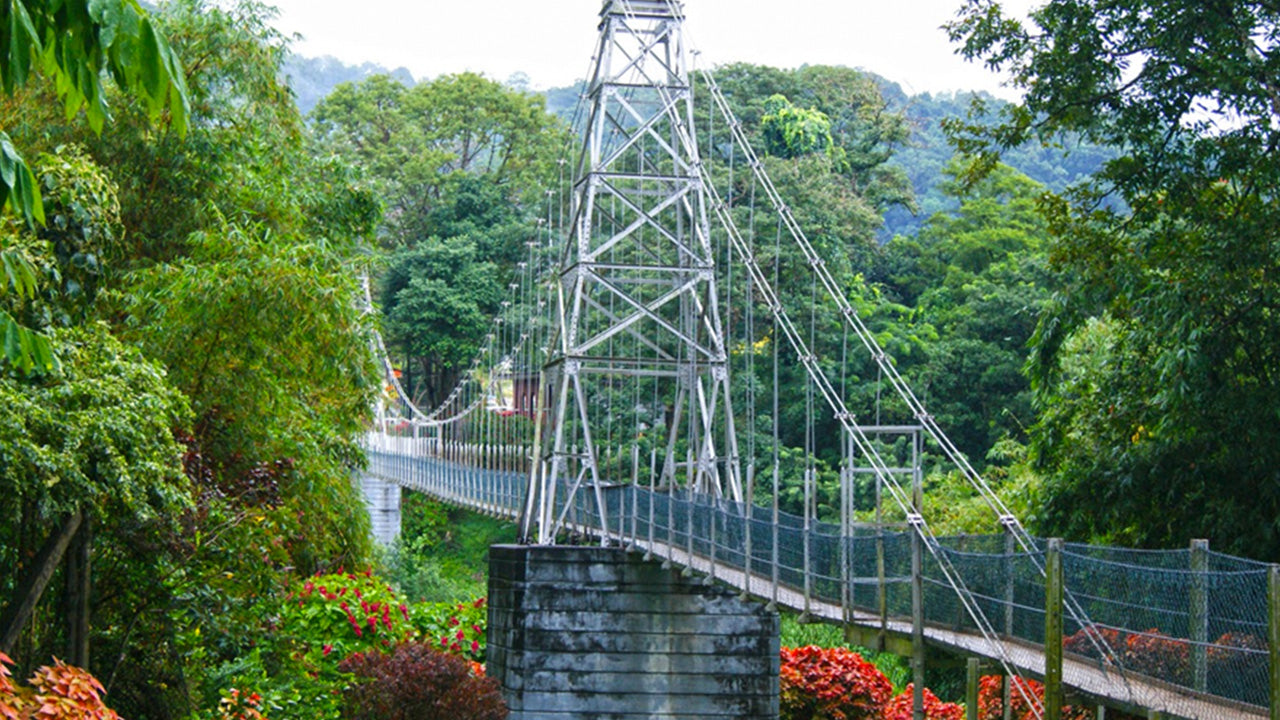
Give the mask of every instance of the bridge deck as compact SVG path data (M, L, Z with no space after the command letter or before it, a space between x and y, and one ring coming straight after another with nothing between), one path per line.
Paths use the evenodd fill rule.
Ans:
M1148 708L1177 708L1176 712L1165 712L1165 717L1187 720L1226 720L1230 718L1266 720L1270 716L1266 710L1218 699L1188 694L1159 681L1123 676L1114 671L1109 672L1095 663L1066 656L1063 665L1064 684L1068 693L1090 704L1103 704L1129 713L1144 714ZM723 565L713 566L710 559L659 543L650 548L642 539L637 547L674 564L684 566L764 600L774 600L775 589L771 578L754 574L748 577L744 571ZM979 634L926 625L924 632L926 644L953 653L998 661L999 651ZM1006 656L1017 669L1029 677L1043 678L1045 660L1042 649L1016 640L999 640ZM810 615L839 624L849 623L878 632L883 627L880 616L859 612L847 619L841 606L812 598L806 608ZM806 611L805 596L791 587L779 586L776 590L776 603L797 611ZM883 626L887 632L900 638L911 638L911 622L889 617Z

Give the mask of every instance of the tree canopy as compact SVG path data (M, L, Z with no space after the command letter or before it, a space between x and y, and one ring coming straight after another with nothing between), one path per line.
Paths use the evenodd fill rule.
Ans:
M1204 536L1226 549L1274 559L1280 555L1280 505L1275 407L1280 406L1280 377L1275 373L1280 327L1277 321L1280 208L1280 51L1280 12L1264 3L1237 1L1219 3L1055 0L1034 11L1026 23L1004 16L994 2L972 0L950 29L966 55L1009 72L1026 99L1004 110L999 124L986 130L970 122L951 126L960 148L976 155L975 171L989 166L1000 149L1068 130L1124 149L1091 180L1069 191L1046 210L1054 237L1049 255L1063 286L1038 325L1031 368L1043 418L1036 431L1036 450L1050 476L1048 530L1162 546ZM1083 386L1085 366L1097 371ZM1109 362L1077 356L1102 354Z

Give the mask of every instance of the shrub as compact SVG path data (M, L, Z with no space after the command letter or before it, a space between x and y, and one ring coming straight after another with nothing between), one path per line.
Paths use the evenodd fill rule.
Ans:
M104 704L102 697L105 693L99 681L86 670L65 664L55 658L53 666L41 666L29 680L30 687L21 687L12 682L9 667L13 661L6 655L0 652L0 719L9 720L120 720L119 716Z
M964 720L964 707L955 703L943 702L926 687L923 692L925 717L928 720ZM903 693L892 699L884 709L883 720L912 720L914 703L914 684L908 684Z
M979 713L979 720L1000 720L1004 717L1003 708L1002 677L997 675L987 675L980 679L978 703ZM1036 714L1025 698L1023 693L1035 697L1043 704L1044 686L1037 681L1014 677L1015 686L1011 688L1011 717L1017 720L1036 720ZM1086 708L1063 706L1061 717L1065 720L1093 720L1093 712ZM1112 718L1112 714L1108 712L1107 717ZM1024 692L1018 691L1020 685Z
M243 694L237 689L233 688L219 701L218 716L219 720L266 720L262 713L261 696L256 693Z
M204 707L192 715L188 720L259 720L264 717L274 720L339 720L341 708L341 691L348 683L349 677L338 672L335 661L332 667L317 667L306 662L306 658L266 652L262 646L211 669L202 683L200 704Z
M381 579L367 571L359 573L342 573L318 575L297 583L284 602L278 621L281 632L301 646L300 650L309 663L321 667L330 667L355 652L376 649L388 650L396 644L413 636L415 631L409 619L409 608L400 596Z
M1102 654L1097 645L1103 645L1117 655L1122 655L1125 648L1125 637L1120 631L1110 628L1095 626L1083 628L1063 640L1064 650L1092 659L1102 659Z
M486 599L482 597L467 603L421 603L413 605L411 615L414 627L424 642L430 642L436 650L461 656L474 662L483 662L485 658L487 615Z
M1269 663L1265 654L1267 646L1265 641L1255 636L1241 633L1224 633L1207 649L1206 659L1210 692L1222 693L1233 690L1236 696L1247 695L1244 699L1265 705L1267 700ZM1251 692L1254 697L1246 697Z
M1185 641L1172 638L1153 628L1144 633L1131 635L1126 639L1123 660L1125 669L1130 670L1167 681L1186 685L1191 681L1189 644Z
M789 720L880 720L885 705L892 695L892 686L883 673L856 653L843 648L821 648L811 645L798 648L783 648L781 652L781 719Z
M436 651L426 642L405 642L396 647L392 654L384 654L375 650L355 654L343 661L338 668L354 675L357 681L345 691L345 718L352 720L503 720L509 714L494 679L472 675L465 659Z

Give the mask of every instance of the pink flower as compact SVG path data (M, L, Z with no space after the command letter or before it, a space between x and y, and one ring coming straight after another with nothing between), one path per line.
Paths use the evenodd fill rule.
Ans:
M473 640L471 644L471 650L473 654L478 653L480 646L478 640Z
M459 629L456 633L455 636L457 640L461 640L465 639L465 634L463 630Z

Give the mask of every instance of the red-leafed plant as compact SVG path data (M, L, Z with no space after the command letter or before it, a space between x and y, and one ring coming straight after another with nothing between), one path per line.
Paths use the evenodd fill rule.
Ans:
M1268 648L1265 641L1253 635L1241 633L1224 633L1207 649L1206 656L1211 692L1216 688L1219 693L1225 688L1233 686L1240 688L1259 688L1265 694L1267 686L1267 674L1269 667L1265 653Z
M1126 639L1123 662L1126 669L1145 674L1159 679L1184 685L1190 683L1190 648L1186 641L1172 638L1153 628L1141 634L1132 634Z
M892 685L883 673L856 653L843 648L821 648L813 645L797 648L783 648L781 652L781 719L790 720L881 720L884 707L892 696Z
M36 671L29 681L30 687L20 687L13 682L8 667L13 661L6 655L0 652L0 719L9 720L120 720L119 716L104 704L102 697L105 693L99 681L86 670L68 665L55 658L53 666L43 666Z
M926 687L923 692L925 720L964 720L964 707L955 703L943 702ZM908 684L902 693L892 699L886 706L883 714L884 720L912 720L914 704L914 684Z
M439 652L424 642L407 642L399 645L389 654L373 651L354 654L340 664L339 669L353 674L356 680L346 691L343 717L352 720L503 720L508 714L497 684L492 678L473 676L465 659Z
M1063 639L1064 650L1093 659L1099 659L1104 656L1099 646L1107 648L1113 653L1118 655L1123 653L1125 637L1120 631L1114 629L1094 626L1082 628L1075 633Z
M1033 697L1043 707L1044 686L1037 681L1020 678L1013 678L1014 683L1010 690L1010 699L1011 717L1017 720L1035 720L1036 714L1027 700L1027 696ZM979 720L1001 720L1004 716L1002 677L997 675L987 675L980 679L978 700ZM1094 714L1087 708L1063 706L1061 717L1065 720L1093 720ZM1108 719L1113 716L1108 712Z

